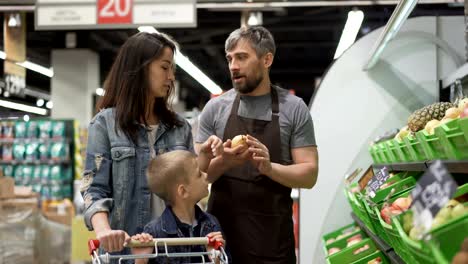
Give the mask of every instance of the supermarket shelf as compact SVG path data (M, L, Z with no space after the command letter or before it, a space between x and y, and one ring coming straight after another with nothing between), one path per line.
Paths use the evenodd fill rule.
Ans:
M71 142L69 138L0 138L0 144L4 144L23 143L59 143L64 142L68 144Z
M405 264L405 263L386 242L382 240L377 236L367 229L366 225L353 213L351 213L351 215L354 220L360 227L376 244L379 249L387 256L391 263L396 264Z
M29 161L21 160L23 161L13 160L6 161L4 160L0 160L0 165L66 165L70 164L70 161L69 160L61 161L55 161L51 160L43 161Z
M424 171L435 161L427 161L425 162L402 163L386 164L379 164L373 165L374 169L379 169L385 166L391 171ZM461 161L453 160L446 160L442 162L447 168L449 172L454 173L468 173L468 160Z

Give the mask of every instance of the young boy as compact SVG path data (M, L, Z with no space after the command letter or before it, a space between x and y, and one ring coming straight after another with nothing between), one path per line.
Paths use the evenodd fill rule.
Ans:
M151 222L145 226L144 233L133 236L132 239L142 242L148 242L155 238L203 237L208 236L211 240L220 241L225 245L218 220L213 216L204 212L198 207L197 202L208 195L208 187L207 174L200 170L197 160L197 156L189 151L176 150L158 156L149 162L147 174L148 186L152 192L162 198L166 203L166 208L160 218ZM202 263L201 257L179 257L170 259L163 257L149 259L149 263ZM168 246L168 252L205 252L212 249L204 246ZM154 253L154 247L148 248L136 248L132 249L132 254L150 254ZM148 259L137 259L135 264L148 263ZM210 261L207 257L204 261ZM164 252L163 248L162 250L158 252Z

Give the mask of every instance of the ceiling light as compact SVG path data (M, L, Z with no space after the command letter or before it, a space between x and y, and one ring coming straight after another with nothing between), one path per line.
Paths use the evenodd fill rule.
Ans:
M53 77L54 74L53 69L54 68L47 68L42 66L28 61L25 61L20 63L15 63L18 65L36 72L40 73L49 77Z
M184 55L183 55L178 48L176 55L175 61L177 65L178 65L186 72L190 75L196 80L212 94L222 94L222 89L216 84L197 67ZM141 32L158 33L158 31L153 27L151 26L142 26L137 29Z
M103 88L97 88L95 92L97 95L102 96L104 95L105 91Z
M262 25L263 21L262 20L262 12L251 12L249 13L249 17L247 23L247 24L251 26L260 25Z
M360 10L353 10L348 13L348 17L339 42L337 49L335 53L334 58L335 59L339 58L343 53L345 51L354 43L364 18L364 13Z
M0 106L3 107L18 110L22 111L27 112L33 113L41 115L45 115L47 114L47 110L42 108L35 107L23 104L13 102L4 100L0 100Z
M30 118L29 115L24 115L23 118L24 121L27 122L31 119Z
M53 102L52 101L48 101L46 104L46 106L48 109L52 109L53 107Z
M37 108L38 107L42 107L44 105L45 101L42 99L38 99L36 103Z
M417 0L401 0L398 4L378 39L373 48L370 54L369 58L363 68L364 70L368 70L376 64L388 42L394 38L403 24L406 20L411 12L414 8L417 3Z
M21 25L21 21L20 14L18 13L14 14L12 12L9 16L8 22L8 26L11 27L20 27Z

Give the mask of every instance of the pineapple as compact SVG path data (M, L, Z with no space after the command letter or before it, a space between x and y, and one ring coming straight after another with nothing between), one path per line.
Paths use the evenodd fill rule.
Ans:
M437 120L441 120L445 115L446 110L454 106L454 104L447 102L438 102L415 111L408 119L408 127L412 132L416 132L423 129L429 121L436 119Z

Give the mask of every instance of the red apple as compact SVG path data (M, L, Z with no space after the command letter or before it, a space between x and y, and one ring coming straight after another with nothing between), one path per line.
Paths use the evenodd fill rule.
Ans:
M460 115L460 118L463 118L468 117L468 106L465 106L464 110L463 111Z
M331 255L340 251L342 250L339 248L333 247L335 248L330 248L328 251L328 255Z
M398 209L402 211L406 211L410 207L412 200L410 197L399 197L401 198L397 198L392 204L392 207L396 209Z

